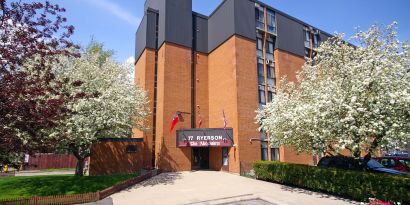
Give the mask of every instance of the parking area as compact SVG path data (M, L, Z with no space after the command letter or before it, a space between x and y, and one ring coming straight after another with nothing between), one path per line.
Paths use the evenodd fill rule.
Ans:
M120 192L112 195L108 198L93 204L97 205L109 205L113 204L117 205L152 204L243 204L266 205L297 205L295 204L336 205L355 204L356 202L320 193L308 191L306 190L248 178L229 173L212 171L192 171L188 172L163 173L143 182Z

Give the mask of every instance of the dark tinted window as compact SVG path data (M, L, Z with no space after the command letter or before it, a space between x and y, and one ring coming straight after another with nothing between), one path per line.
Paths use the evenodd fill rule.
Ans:
M135 145L127 145L126 148L126 152L129 153L133 153L137 151L137 149Z
M330 159L331 158L323 157L325 158L321 158L321 160L319 162L318 166L328 167L327 166L329 165Z
M402 159L398 161L400 162L400 163L409 168L410 168L410 160Z

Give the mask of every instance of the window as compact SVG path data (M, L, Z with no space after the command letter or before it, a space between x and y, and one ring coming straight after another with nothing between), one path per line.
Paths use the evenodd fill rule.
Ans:
M310 58L314 58L316 55L317 54L316 51L313 50L308 48L305 48L305 57ZM313 64L314 66L314 63Z
M257 66L258 72L258 84L260 85L264 85L265 83L264 76L264 72L263 59L259 58L258 57L258 62Z
M261 150L261 160L268 160L268 147L267 136L265 132L261 131L260 134Z
M264 28L264 13L262 9L263 8L256 8L255 13L256 23L256 27L263 30Z
M257 55L259 58L263 58L262 49L263 49L262 40L261 38L257 38Z
M269 53L273 54L274 46L273 42L269 41L267 41L267 45L266 52Z
M320 38L319 31L315 30L313 32L310 30L308 30L313 28L305 28L304 33L304 46L307 48L311 48L312 45L313 48L317 48L318 47L320 42ZM312 40L312 44L311 46L310 43Z
M258 71L258 76L262 76L263 78L264 74L263 59L258 59L258 65L257 63Z
M268 142L266 141L261 141L261 160L268 160L268 144L267 146Z
M403 165L409 168L410 168L410 160L404 159L400 159L399 162Z
M272 41L267 41L266 44L266 59L272 61L274 61L273 53L274 47L274 45Z
M272 93L274 92L268 91L268 102L272 102L274 94Z
M259 103L265 105L266 103L265 94L265 90L260 88L265 86L259 86Z
M391 168L395 166L395 161L392 159L382 159L381 162L382 165L388 168Z
M262 45L263 47L262 43L262 39L261 38L257 38L257 48L258 50L262 50Z
M276 26L275 13L272 11L268 10L267 13L267 31L272 33L276 33Z
M317 34L315 34L311 37L313 37L312 40L312 46L313 48L317 48L319 45L320 40L320 36Z
M304 52L305 50L305 57L310 57L310 49L309 48L305 48Z
M224 166L228 166L229 162L228 148L227 147L223 147L222 150L222 165Z
M136 146L134 145L127 145L126 148L126 153L135 153L137 150Z
M310 48L310 31L306 31L305 29L304 33L304 46L308 48ZM308 28L304 28L306 29Z
M269 86L273 88L275 87L275 74L274 67L270 66L267 66L267 82L268 86Z
M268 65L267 68L267 78L275 78L275 74L274 67Z
M279 161L280 159L279 152L279 148L271 148L271 160L274 161Z

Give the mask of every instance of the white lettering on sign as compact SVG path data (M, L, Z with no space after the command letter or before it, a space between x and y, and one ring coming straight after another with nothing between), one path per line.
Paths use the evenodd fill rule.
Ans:
M206 140L223 140L223 136L197 136L196 139L197 141ZM189 140L193 140L191 139L189 138Z
M198 143L195 141L191 141L189 142L190 146L198 146Z

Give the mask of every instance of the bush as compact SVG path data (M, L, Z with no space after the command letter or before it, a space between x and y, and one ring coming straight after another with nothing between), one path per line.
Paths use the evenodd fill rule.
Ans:
M328 168L322 168L313 166L267 161L256 161L253 166L257 178L262 180L275 182L309 189L315 191L320 191L360 201L367 201L369 197L375 197L379 199L395 202L402 202L402 204L410 204L410 177L357 171Z

